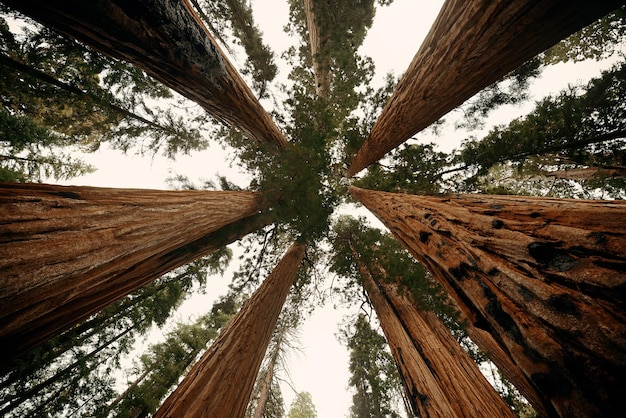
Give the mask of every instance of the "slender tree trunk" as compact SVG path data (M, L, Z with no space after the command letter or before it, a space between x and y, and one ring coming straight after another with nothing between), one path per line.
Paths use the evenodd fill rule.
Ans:
M155 417L208 416L218 418L243 417L253 388L254 382L284 302L291 287L304 254L304 245L294 243L277 266L248 301L184 379L179 386L168 398L157 412Z
M619 388L626 387L626 313L623 308L626 302L626 203L622 201L588 201L510 196L464 195L445 197L412 196L351 188L352 194L374 213L421 263L431 270L477 328L486 329L510 353L511 357L562 416L616 416L623 412L626 402Z
M283 148L287 142L283 135L208 32L187 0L99 0L93 1L69 0L58 2L39 0L29 0L23 1L7 0L8 5L58 30L91 46L107 55L130 62L177 92L199 104L213 116L242 130L254 140Z
M371 131L369 136L357 154L348 171L349 178L379 159L387 153L461 104L483 88L491 84L529 59L574 32L621 5L623 1L615 0L592 2L584 0L521 0L515 1L467 0L447 0L427 36Z
M309 41L314 75L315 79L317 96L323 98L327 98L330 90L330 65L329 58L325 56L324 47L327 39L322 34L314 12L314 0L304 0L304 8L307 28L309 33Z
M476 365L434 313L419 310L409 296L401 294L398 285L387 281L386 271L380 266L373 272L360 258L358 253L352 248L366 290L376 311L399 369L408 399L415 415L427 417L435 416L450 417L514 417L513 413L482 374ZM435 396L443 396L444 399L434 401Z
M108 109L118 114L122 117L133 119L157 130L170 133L176 133L173 129L169 127L160 125L154 121L149 120L117 105L107 98L81 89L75 86L62 81L50 75L16 60L11 57L0 54L0 64L1 64L37 79L45 83L51 84L67 92L80 97L86 101L94 103L103 109Z
M595 167L579 168L555 171L546 173L547 176L552 176L559 179L582 180L587 180L605 178L626 178L626 167L622 166L612 166L608 167Z
M101 413L101 416L106 416L119 404L123 401L128 398L129 393L141 383L152 371L151 369L147 369L140 375L120 394L111 403L106 406L106 412Z
M30 349L65 330L111 303L171 270L202 256L207 255L264 224L260 217L260 195L250 192L164 191L59 186L40 184L6 184L0 185L0 269L0 344L1 362L7 361L15 354Z
M262 380L258 398L256 404L254 411L253 418L262 418L270 395L274 376L274 369L280 353L283 334L281 334L277 340L269 359L269 361Z

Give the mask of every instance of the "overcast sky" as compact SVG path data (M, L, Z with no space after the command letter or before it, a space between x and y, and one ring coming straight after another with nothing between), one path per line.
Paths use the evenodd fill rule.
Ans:
M300 351L291 357L289 369L293 385L299 391L307 391L311 393L320 418L346 417L351 401L351 395L348 391L348 358L346 350L338 344L335 335L344 312L335 312L330 305L316 313L301 329ZM227 156L218 144L205 151L188 156L177 157L176 161L167 160L158 156L153 159L130 155L124 156L118 151L108 151L104 149L85 158L98 168L97 172L64 183L108 187L167 188L165 179L174 174L184 174L196 181L201 178L210 179L217 173L225 175L241 185L247 184L246 175L235 167L229 167ZM404 72L430 27L443 2L431 0L395 0L391 6L378 9L374 24L370 31L360 52L373 57L377 70L375 83L380 84L385 74L390 71L399 76ZM277 57L293 42L282 30L288 20L288 6L275 0L253 0L255 17L264 34L265 40L274 50ZM572 71L571 67L561 66L548 70L543 80L536 83L537 100L547 91L555 92L570 83L587 79L586 72L597 73L596 63L583 64ZM222 278L216 277L210 281L208 296L191 300L177 315L178 320L188 321L190 317L203 314L208 310L212 299L225 293L231 276L227 275ZM438 140L444 150L448 151L463 139L463 134L452 132ZM514 109L508 108L498 113L495 119L504 121L531 109L532 102L523 107ZM293 398L293 392L284 385L284 396L287 409ZM279 77L285 78L290 70L282 65Z

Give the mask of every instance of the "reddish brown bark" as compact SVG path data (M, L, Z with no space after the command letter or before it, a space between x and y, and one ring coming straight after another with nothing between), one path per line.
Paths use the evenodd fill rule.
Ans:
M250 398L256 376L286 297L293 283L297 271L304 254L304 245L293 244L273 271L235 317L226 329L211 346L157 412L155 417L210 417L221 418L242 417Z
M622 1L614 0L595 2L583 0L520 0L516 1L464 0L447 0L427 36L372 129L366 141L358 152L347 173L351 177L462 103L483 88L491 84L529 59L574 32L621 5Z
M46 340L172 269L212 252L265 224L258 216L260 209L260 195L251 192L163 191L60 186L40 184L5 184L0 185L0 304L0 350L3 361Z
M379 265L378 272L372 272L359 257L357 253L353 251L366 290L379 319L397 365L413 412L416 416L433 417L513 417L514 415L479 370L477 366L465 352L442 322L433 313L419 310L411 300L409 295L401 294L397 285L386 281L386 272Z
M411 196L351 188L352 194L378 216L411 253L434 274L477 328L490 332L542 394L550 400L555 410L562 416L618 416L626 406L620 388L626 386L626 314L623 308L625 302L626 238L626 202L588 201L509 196L465 195L446 197Z
M213 116L240 129L257 141L283 147L287 142L283 135L208 32L187 0L97 0L93 1L71 0L62 1L28 0L23 1L7 0L6 4L48 25L93 47L107 55L130 62L177 92L199 104Z
M535 384L528 378L524 372L515 362L506 348L502 345L500 339L496 340L490 333L478 327L479 323L468 320L465 330L470 339L478 346L481 351L487 355L509 382L513 384L516 388L529 402L540 417L557 417L559 415L552 405L549 398L539 391ZM459 307L460 311L465 313L471 310L467 306Z
M323 48L326 42L326 38L322 36L318 22L316 20L314 9L313 0L304 0L304 8L307 28L309 33L309 41L311 53L313 69L315 79L317 96L327 99L330 89L330 64L329 59L323 56Z

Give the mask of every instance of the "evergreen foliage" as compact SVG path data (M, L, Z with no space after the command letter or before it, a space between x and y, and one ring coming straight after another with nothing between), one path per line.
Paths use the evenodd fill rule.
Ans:
M393 358L388 350L385 338L372 328L366 316L359 313L353 325L342 331L349 353L349 370L351 374L349 382L353 392L352 403L350 410L350 417L359 418L385 418L401 416L396 409L395 400L401 390L401 384Z
M288 418L316 418L317 414L310 393L306 392L300 392L292 404L288 413Z

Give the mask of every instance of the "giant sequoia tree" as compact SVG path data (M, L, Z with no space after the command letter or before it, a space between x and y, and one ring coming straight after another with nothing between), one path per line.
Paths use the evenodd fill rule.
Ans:
M248 191L212 192L165 192L12 184L3 186L1 215L3 275L1 282L3 348L11 355L41 342L173 268L216 249L272 221L274 225L260 234L263 240L259 257L246 259L244 270L236 276L241 292L258 277L263 266L296 238L303 243L292 246L275 270L157 412L161 416L199 412L220 416L241 416L247 407L254 379L306 245L313 249L306 257L310 265L320 260L333 209L348 197L341 161L349 160L351 176L529 58L620 4L617 0L597 3L555 1L506 3L447 1L424 43L373 127L357 116L362 100L375 108L385 93L370 90L371 62L356 53L373 19L374 2L342 2L336 10L323 1L292 2L292 29L305 47L290 52L293 84L274 123L203 24L213 20L189 0L147 0L50 3L36 0L9 0L5 3L105 54L124 60L201 106L232 129L223 129L221 139L240 148L239 160L254 176ZM352 188L353 195L378 215L419 261L434 274L469 322L468 332L503 367L538 410L548 415L595 415L620 413L624 402L619 395L625 369L623 274L625 259L623 204L506 197L409 198ZM347 246L386 330L405 330L388 337L408 387L427 395L428 403L410 390L413 409L440 415L462 415L475 407L481 413L505 412L465 357L457 362L453 356L432 358L415 355L423 346L452 347L450 340L433 336L441 330L425 319L428 335L410 330L410 323L417 322L414 298L399 298L396 285L378 284L366 278L377 268L368 249ZM250 22L241 3L230 1L214 7L227 6L232 19ZM249 51L262 51L258 38L240 25L240 39L249 39ZM479 381L481 389L460 403L448 397L455 392L472 391ZM440 167L440 161L424 152L416 161L430 159L425 166ZM415 361L402 362L401 338ZM368 136L353 162L345 157ZM46 77L32 70L28 77ZM63 80L56 80L56 88L63 89Z

